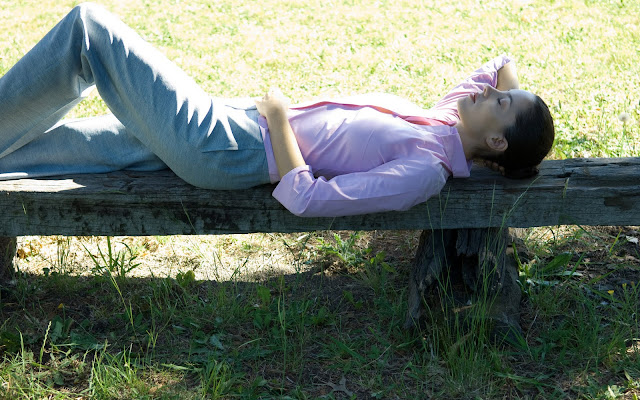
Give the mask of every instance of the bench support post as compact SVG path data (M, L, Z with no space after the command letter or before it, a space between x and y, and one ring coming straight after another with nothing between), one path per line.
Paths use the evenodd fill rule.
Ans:
M17 237L12 237L0 236L0 279L5 278L11 276L14 271L13 266L13 260L16 253L17 241Z
M482 228L480 229L432 230L422 232L409 284L408 310L405 327L410 328L418 324L423 316L425 294L435 293L439 287L445 291L439 296L442 308L451 312L455 309L469 309L478 304L484 310L482 315L490 319L492 336L497 340L514 339L514 335L521 333L519 321L521 290L517 283L518 279L517 265L513 260L508 231L506 228Z

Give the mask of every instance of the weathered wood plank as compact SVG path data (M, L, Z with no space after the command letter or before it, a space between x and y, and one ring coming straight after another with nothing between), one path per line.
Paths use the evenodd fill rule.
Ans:
M196 188L182 181L169 171L149 173L121 172L108 174L80 175L41 179L30 179L0 182L0 236L41 235L53 234L72 235L116 235L205 234L311 231L315 230L435 229L477 228L504 225L514 227L545 226L561 224L604 225L640 225L640 159L633 158L615 159L581 159L545 161L538 178L530 180L508 180L485 168L474 168L471 179L451 179L440 195L406 212L395 212L336 218L298 218L286 211L271 195L274 186L268 185L250 190L232 191L213 191Z

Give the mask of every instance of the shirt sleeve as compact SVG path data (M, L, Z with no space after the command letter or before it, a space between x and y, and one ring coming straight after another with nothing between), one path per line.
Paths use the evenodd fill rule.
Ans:
M456 86L435 105L430 111L438 114L438 119L453 123L457 122L459 119L457 108L457 100L472 93L477 93L483 90L485 85L497 86L497 80L498 70L500 69L511 60L505 55L501 55L486 63L474 72L462 82Z
M445 168L438 162L426 163L422 160L407 160L397 159L384 164L369 171L340 175L328 180L323 177L315 178L309 166L302 166L294 169L285 175L274 190L273 195L284 207L297 216L310 217L332 217L372 213L395 210L399 211L406 210L440 192L449 175Z

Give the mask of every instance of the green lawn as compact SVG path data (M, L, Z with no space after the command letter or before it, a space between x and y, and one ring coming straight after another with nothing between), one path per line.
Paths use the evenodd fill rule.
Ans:
M110 399L199 398L391 399L420 398L458 399L531 398L637 399L640 394L640 259L637 228L552 227L527 230L520 248L524 335L518 347L493 346L482 329L467 331L454 327L435 311L427 327L416 333L402 330L406 302L406 285L417 232L340 233L338 240L329 231L299 235L256 235L212 237L94 238L21 238L18 266L23 272L0 289L0 398ZM517 61L521 86L545 98L556 120L557 136L551 158L638 156L640 108L640 1L628 0L287 1L122 0L101 2L192 75L207 91L220 96L257 96L276 85L296 102L320 96L381 91L397 94L427 108L478 65L505 52ZM67 1L0 0L0 75L4 73L76 3ZM70 116L89 116L107 110L97 96L89 97ZM117 255L102 257L111 246Z

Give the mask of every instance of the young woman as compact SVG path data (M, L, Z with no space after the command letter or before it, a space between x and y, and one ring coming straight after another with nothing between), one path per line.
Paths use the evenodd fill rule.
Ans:
M514 64L504 55L487 63L427 111L391 95L368 95L320 101L289 107L279 93L273 91L255 102L249 99L228 100L210 97L179 69L115 17L97 5L85 4L76 7L0 79L0 180L77 173L107 172L124 169L149 171L170 168L184 180L196 186L213 189L240 189L271 182L279 182L272 195L294 214L305 216L337 216L407 209L440 192L448 177L468 177L471 159L483 159L506 174L531 175L552 146L554 135L553 121L542 99L519 89ZM95 86L110 110L112 115L68 121L60 119Z

